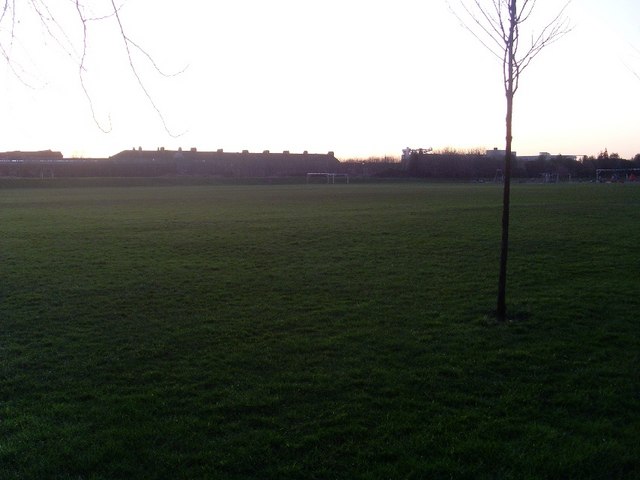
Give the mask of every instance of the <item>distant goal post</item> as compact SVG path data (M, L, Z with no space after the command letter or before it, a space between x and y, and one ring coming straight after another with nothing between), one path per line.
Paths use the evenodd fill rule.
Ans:
M336 178L344 181L344 183L349 184L349 175L345 173L333 173L315 172L311 172L306 174L306 182L309 183L315 178L326 178L326 184L336 184Z

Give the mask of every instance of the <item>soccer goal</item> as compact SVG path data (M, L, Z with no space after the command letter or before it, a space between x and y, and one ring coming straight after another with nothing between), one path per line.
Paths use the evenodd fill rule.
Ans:
M313 179L318 177L322 178L326 178L326 184L335 184L337 178L347 184L349 183L349 175L345 173L325 173L313 172L306 174L306 179L307 183L312 183Z

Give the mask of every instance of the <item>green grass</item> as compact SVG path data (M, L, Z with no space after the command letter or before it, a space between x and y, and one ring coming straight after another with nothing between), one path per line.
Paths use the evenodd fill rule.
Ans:
M75 182L73 188L58 188L53 181L44 188L0 188L0 478L110 479L115 478L371 478L640 478L640 299L640 187L625 185L514 186L507 307L513 320L502 325L492 321L499 255L500 189L492 185L196 185L96 186Z

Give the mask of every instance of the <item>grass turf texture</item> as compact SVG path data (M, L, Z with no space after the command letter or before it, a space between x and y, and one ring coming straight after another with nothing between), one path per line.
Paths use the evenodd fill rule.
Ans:
M625 185L514 186L507 308L515 320L503 325L492 321L498 267L501 190L496 186L406 185L155 186L55 188L55 181L46 188L0 189L0 478L321 478L640 478L639 282L640 260L640 187Z

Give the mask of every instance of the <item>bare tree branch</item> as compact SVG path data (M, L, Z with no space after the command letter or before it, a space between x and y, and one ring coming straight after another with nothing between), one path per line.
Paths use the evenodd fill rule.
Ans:
M3 44L3 40L0 36L0 55L8 66L13 75L25 86L31 89L35 88L33 84L26 79L27 74L24 68L17 62L12 62L12 53L16 36L15 32L17 23L16 18L16 13L15 0L9 1L10 0L5 0L2 12L0 16L0 34L2 34L2 25L9 14L10 16L9 21L11 26L8 28L9 40L7 45Z
M530 19L537 5L537 0L522 0L521 6L516 9L514 18L505 19L509 11L510 0L492 0L485 5L481 0L473 0L469 2L462 0L448 0L449 9L466 29L488 50L502 62L505 57L505 44L509 37L506 25L513 20L514 26L513 39L514 65L517 72L522 73L543 48L553 43L572 30L565 16L566 10L572 0L567 0L554 18L544 25L536 37L532 37L529 45L524 54L520 54L520 31L519 27ZM454 2L459 8L453 7Z
M15 0L4 0L0 12L0 57L19 81L32 88L26 80L26 73L15 57L13 49L15 41L18 37L19 19L31 12L33 16L40 25L46 37L52 41L77 64L80 87L88 103L94 123L105 133L111 131L111 119L105 127L98 118L94 104L94 97L90 91L86 81L87 68L86 66L89 53L89 24L98 22L114 21L117 34L121 39L128 66L143 94L160 120L165 131L172 137L181 136L171 131L161 110L139 72L139 68L133 54L135 52L143 56L157 73L164 77L173 77L184 72L186 67L174 73L167 73L160 68L151 54L128 36L120 14L123 4L117 4L115 0L107 0L103 7L109 6L105 12L93 12L88 5L80 0L65 0L66 5L74 10L79 24L80 41L75 41L70 38L72 29L62 24L57 17L58 11L52 11L50 4L44 0L28 0L17 5Z
M497 49L494 50L495 47L491 47L487 41L473 29L468 26L457 12L457 11L452 8L449 2L449 9L458 20L462 26L466 29L493 55L500 60L502 59L502 54L500 53L501 44L495 40L494 36L488 31L487 27L482 24L479 20L474 17L472 17L479 27L487 36L491 43L496 43ZM468 15L472 16L472 13L464 3L462 7Z
M639 80L640 80L640 74L637 69L633 67L626 62L627 61L622 60L622 62L626 69L634 76ZM636 52L640 54L640 49L629 43L629 46Z
M163 125L166 132L171 136L175 138L179 137L182 134L174 134L168 127L163 114L156 104L153 98L150 94L145 84L140 77L137 67L132 57L130 46L133 46L141 51L149 59L151 59L150 55L127 37L121 20L119 12L115 4L114 0L111 0L113 10L122 38L129 63L130 69L136 80L140 88L146 97L152 107L156 112ZM154 67L160 74L164 75L164 73L160 71L153 60L151 62Z
M109 115L109 127L104 127L98 119L96 113L94 106L93 99L88 90L85 81L85 62L87 54L87 39L88 35L87 22L82 8L80 4L79 0L75 1L76 8L81 25L83 34L82 37L82 51L78 67L78 73L80 84L90 109L93 120L97 127L104 133L108 133L112 131L111 119Z

